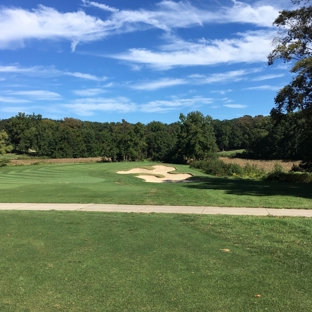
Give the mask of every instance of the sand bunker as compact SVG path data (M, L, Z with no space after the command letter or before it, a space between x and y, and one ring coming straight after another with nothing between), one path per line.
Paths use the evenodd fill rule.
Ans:
M170 167L162 165L154 165L152 170L140 168L135 168L128 171L120 171L116 173L121 174L140 174L136 177L143 179L147 182L156 183L161 183L168 182L166 183L179 182L185 182L186 179L191 177L191 175L189 174L180 174L170 173L175 170L177 170L173 167Z

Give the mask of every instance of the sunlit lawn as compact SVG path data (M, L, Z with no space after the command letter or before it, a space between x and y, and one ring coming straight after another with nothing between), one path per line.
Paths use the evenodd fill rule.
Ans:
M299 208L312 208L312 184L303 184L281 183L228 178L220 178L209 176L183 165L173 165L178 169L177 172L187 172L193 175L192 181L185 183L148 183L132 175L121 175L116 172L120 170L128 170L136 167L152 165L156 163L143 162L139 163L114 163L44 164L25 166L9 166L0 168L0 202L27 202L50 203L102 203L125 204L182 205L256 207Z
M312 311L311 285L312 281L312 219L295 218L209 216L181 215L66 212L0 212L0 311L160 311L287 311Z

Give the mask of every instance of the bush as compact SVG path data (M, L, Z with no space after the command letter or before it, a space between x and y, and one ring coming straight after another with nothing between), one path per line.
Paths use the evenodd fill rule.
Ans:
M306 173L297 173L289 172L291 173L277 172L273 172L269 173L266 179L270 181L278 181L293 182L298 183L296 182L303 183L312 183L312 174Z
M264 169L260 169L255 165L250 165L248 162L243 168L238 164L230 163L226 164L221 160L217 158L213 158L203 161L195 161L190 165L191 167L203 170L205 173L218 176L232 176L250 178L257 178L262 177L265 173Z
M236 176L234 175L242 176L244 174L244 170L240 165L232 163L228 163L230 164L227 164L227 171L229 175L233 175Z
M5 159L0 159L0 167L8 166L6 165L11 161L9 159L3 158Z
M200 169L204 171L205 173L218 176L241 176L243 173L243 169L240 165L236 164L227 164L225 163L221 160L215 157L213 157L207 160L197 161L193 161L190 166L192 168Z
M250 165L252 164L247 163L244 167L243 169L244 171L244 176L250 178L258 178L263 177L266 173L264 169L262 168L259 169L255 164Z

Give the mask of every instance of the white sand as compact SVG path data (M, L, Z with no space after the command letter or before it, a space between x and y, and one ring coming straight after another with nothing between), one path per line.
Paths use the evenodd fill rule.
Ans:
M170 173L175 170L177 170L173 167L170 167L162 165L155 165L152 170L145 169L141 168L135 168L128 171L120 171L116 173L121 174L134 174L138 173L140 174L136 177L143 179L147 182L155 183L174 182L184 182L186 179L191 177L191 175L189 174L180 174ZM157 177L156 175L161 175L161 177Z

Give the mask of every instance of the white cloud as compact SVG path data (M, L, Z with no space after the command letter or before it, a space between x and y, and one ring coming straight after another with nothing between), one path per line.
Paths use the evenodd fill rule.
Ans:
M224 104L223 106L230 108L239 109L248 107L246 106L248 105L236 104Z
M73 93L80 96L84 96L88 97L89 96L93 96L101 94L106 92L106 90L98 88L92 88L88 89L74 90L73 89Z
M98 98L87 98L74 100L72 103L66 104L61 105L68 109L72 112L78 115L83 116L89 116L93 115L97 112L114 112L125 113L132 112L137 110L137 105L133 103L128 99L123 97L113 98Z
M119 113L142 112L146 113L165 112L176 110L177 111L187 107L189 107L193 109L207 105L211 105L213 102L213 98L208 98L197 96L198 97L186 98L174 98L171 100L163 100L151 101L146 103L140 104L134 103L129 99L124 97L110 98L105 98L101 97L97 98L89 98L77 99L67 104L63 104L60 106L69 110L73 113L77 115L84 116L90 116L95 114L98 112L112 112Z
M234 0L233 0L234 6L225 8L224 12L220 12L219 18L221 15L226 22L247 23L254 24L260 26L264 26L271 27L273 22L278 15L279 9L272 6L272 2L270 5L266 4L261 4L259 3L252 6L246 3Z
M107 77L100 77L90 74L78 72L74 72L64 71L58 70L53 67L43 67L39 66L31 67L22 67L18 65L14 65L2 66L0 64L0 72L3 73L12 73L23 74L28 76L37 77L44 77L48 78L62 76L70 76L82 79L88 80L99 81L103 81L107 80Z
M282 88L280 86L264 85L260 86L246 88L243 90L265 90L278 91Z
M12 8L2 7L0 10L0 29L6 29L0 33L0 49L21 48L25 46L25 41L31 39L35 39L44 40L42 39L57 40L64 39L73 42L73 50L78 42L88 42L101 39L105 36L105 27L106 23L99 19L85 14L83 11L62 13L52 8L41 5L37 8L30 11L19 8Z
M91 6L96 7L109 12L118 12L119 10L119 9L111 7L107 5L91 1L87 0L82 0L83 4L86 6Z
M186 107L190 107L194 108L199 107L213 103L213 99L209 98L201 97L195 97L191 98L180 98L182 99L175 98L171 100L163 101L160 100L156 101L152 101L147 103L140 106L140 111L148 113L163 112L175 110L178 110Z
M266 5L257 4L253 6L249 4L237 1L234 1L232 6L223 6L218 10L208 10L197 8L187 1L179 1L177 2L166 0L158 3L155 10L121 10L112 14L111 21L117 28L127 30L136 30L142 28L141 24L152 27L161 29L167 31L177 28L187 28L195 26L201 26L204 24L215 23L219 24L230 23L250 23L258 26L271 27L273 22L278 14L279 9L271 5Z
M212 93L217 93L223 95L225 94L234 91L232 89L228 89L226 90L213 90L209 92Z
M99 81L104 81L108 78L106 77L98 77L94 75L84 73L76 72L63 72L64 75L72 76L78 78L90 80Z
M0 72L5 73L27 73L35 71L37 67L23 68L20 67L15 65L5 66L1 66L0 64Z
M221 99L221 100L226 103L230 103L234 101L226 97L224 98Z
M266 5L256 4L252 5L234 0L233 6L224 6L217 10L207 10L195 7L189 1L182 1L176 2L168 0L162 1L157 4L155 10L119 10L104 4L87 0L83 0L84 6L91 6L100 8L110 13L110 16L104 21L99 18L88 15L84 11L70 12L60 12L53 8L40 5L35 9L31 10L26 10L21 8L5 7L0 7L0 29L6 29L0 33L0 49L10 49L23 48L29 40L33 39L42 40L67 40L71 42L72 52L80 42L88 42L100 40L107 36L117 33L124 33L153 28L157 28L169 32L174 29L181 28L189 28L195 26L212 23L216 24L235 23L248 23L262 27L272 27L272 23L278 14L279 8L276 8L272 5Z
M169 87L179 85L185 84L188 82L184 79L173 79L166 78L155 81L147 82L140 83L132 86L133 89L140 90L157 90L157 89Z
M271 43L276 31L266 31L260 30L237 34L237 38L220 40L200 40L197 42L188 42L177 38L172 42L166 45L161 46L159 51L153 51L145 49L131 49L124 53L109 56L110 57L134 63L144 64L153 68L164 70L178 66L182 67L191 66L202 66L229 63L244 63L267 62L267 56L270 52L272 48Z
M190 75L184 78L164 78L159 80L153 81L149 81L136 84L131 86L132 89L141 90L155 90L168 87L187 84L192 85L200 85L216 83L225 82L223 83L229 82L233 82L248 79L244 77L252 73L258 72L262 69L255 68L250 70L242 70L230 71L221 73L217 73L209 75L196 74ZM233 90L229 89L226 90L211 91L211 93L217 93L224 94Z
M8 91L4 93L9 94L15 96L20 96L29 97L35 100L59 100L61 99L61 95L57 93L45 90L31 90L27 91Z
M285 74L273 74L271 75L266 75L254 78L254 79L251 80L253 81L260 81L272 79L279 78L285 76Z
M1 102L4 103L25 103L29 102L29 100L21 99L10 97L6 97L0 96L0 104Z
M190 75L189 77L193 82L195 84L209 84L219 82L226 82L230 81L230 82L243 80L245 76L249 74L254 71L240 70L236 70L234 71L230 71L221 73L217 73L209 75L200 75L194 74L196 75Z

